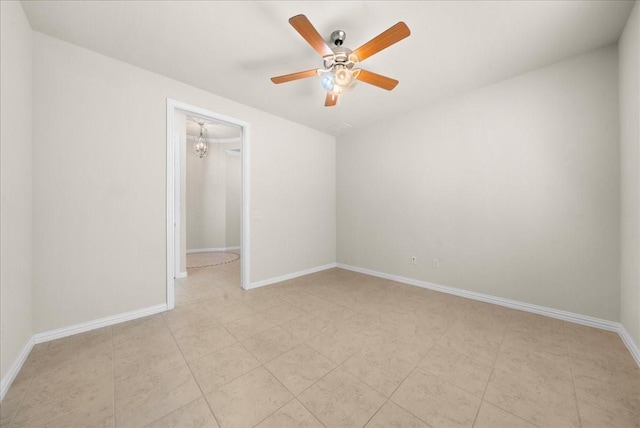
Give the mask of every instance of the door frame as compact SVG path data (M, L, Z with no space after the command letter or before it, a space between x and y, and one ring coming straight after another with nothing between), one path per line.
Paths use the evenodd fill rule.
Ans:
M180 227L179 221L183 221L176 212L176 183L180 183L179 164L180 147L174 143L175 123L175 112L178 111L211 119L232 125L241 127L242 131L241 144L241 187L242 191L241 228L241 285L243 289L248 289L250 284L250 150L250 123L209 110L172 99L167 98L167 132L166 136L167 178L166 186L167 194L166 217L167 215L166 231L167 279L166 284L167 290L166 295L167 309L173 309L175 305L175 294L176 258L176 228Z

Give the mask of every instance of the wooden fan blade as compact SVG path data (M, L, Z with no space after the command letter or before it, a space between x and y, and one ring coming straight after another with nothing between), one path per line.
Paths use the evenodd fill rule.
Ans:
M401 21L396 24L352 52L354 53L360 61L362 61L369 57L394 44L410 35L410 31L407 25Z
M322 56L333 55L333 52L315 28L307 18L306 16L301 14L302 15L297 15L289 19L289 22L304 39Z
M335 106L337 102L338 98L338 95L330 92L327 92L326 98L325 101L325 105L326 107Z
M273 83L278 84L287 82L304 78L315 76L317 75L317 69L312 69L314 70L310 70L299 72L289 74L275 77L272 77L271 79Z
M355 78L360 81L382 88L390 91L390 90L394 89L399 82L397 80L365 70L361 69L357 75L354 73Z

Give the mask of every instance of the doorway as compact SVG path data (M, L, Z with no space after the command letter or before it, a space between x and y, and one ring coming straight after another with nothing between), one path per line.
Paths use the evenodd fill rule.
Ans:
M167 102L167 309L175 308L175 280L185 274L187 266L186 254L187 240L191 236L191 246L196 246L198 251L236 251L239 243L240 263L240 286L244 289L249 288L250 281L249 218L249 123L205 109L170 99ZM221 231L220 221L211 226L209 241L203 240L191 230L187 231L186 201L187 197L186 186L187 154L195 159L200 157L189 151L199 138L193 135L194 127L204 131L204 137L208 143L208 151L201 159L217 156L218 166L228 157L231 171L235 161L239 166L241 179L239 185L240 189L234 189L230 192L230 223L229 231ZM221 169L215 165L203 169L209 171L209 175L221 174ZM207 135L207 128L215 128L217 136ZM231 207L237 203L240 198L240 208L235 210ZM239 238L235 231L239 223ZM191 163L193 169L195 165L211 165ZM211 246L205 245L204 242L212 242Z

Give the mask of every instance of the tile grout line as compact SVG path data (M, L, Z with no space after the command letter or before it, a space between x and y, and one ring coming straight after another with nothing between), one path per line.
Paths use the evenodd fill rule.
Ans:
M421 418L417 416L413 413L401 405L397 403L390 398L386 401L389 401L395 405L402 409L422 422L426 425L431 428L435 428L434 426L428 423Z
M325 378L335 371L345 363L340 363L342 364L338 364L332 369L323 376L314 382L302 391L296 395L296 399L305 392L310 389L319 382L323 379ZM303 401L299 400L298 400L302 405L306 409L317 419L320 420L304 403ZM333 363L334 361L330 360L329 358L325 356L325 358L326 358ZM320 421L322 425L326 427L326 425L321 421ZM319 352L317 352L321 355L324 355Z
M493 361L492 369L484 389L480 402L480 404L476 412L472 426L475 426L478 417L484 401L484 398L488 389L489 384L493 375L497 361L503 346L504 342L509 326L507 326L504 331L502 335L501 341ZM511 411L507 413L512 414Z
M362 316L368 317L368 312L365 313L363 312L356 311L355 314L358 314ZM327 300L331 303L340 305L339 304L341 303L337 303L333 301L326 299L323 300ZM298 306L294 303L292 303L286 300L284 301L294 306ZM312 297L316 295L312 293L307 293L312 295ZM282 326L283 322L282 324L278 324L278 326ZM323 298L319 296L315 296L318 297L322 299ZM304 308L300 308L298 305L299 308L304 310ZM504 337L504 332L503 334L503 339ZM310 337L307 341L311 339ZM485 390L486 392L486 388L485 386ZM309 313L308 310L307 313ZM261 364L264 365L264 364L265 363ZM315 314L310 314L313 315ZM302 342L305 343L307 342ZM277 358L279 357L274 357Z
M430 427L432 427L432 425L428 423L421 418L399 404L390 399L402 385L411 374L417 369L420 364L438 344L442 338L452 327L455 321L450 323L446 329L440 335L434 342L433 344L421 359L415 364L413 369L407 374L390 395L385 403L391 401L395 405L401 408L410 414ZM376 415L381 408L382 406L376 412ZM373 418L374 414L367 423Z
M113 379L112 377L113 385L112 389L113 397L112 403L113 405L113 428L116 428L116 379L115 360L114 339L113 341L114 336L113 327L109 330L111 331L111 341L112 363L112 369Z
M404 382L416 369L420 363L426 356L435 345L435 341L430 350L426 353L424 357L420 358L416 364L414 364L412 369L403 378L389 395L385 400L383 404L377 409L365 423L363 426L366 426L378 413L387 402L391 401L391 398ZM371 388L379 393L384 396L386 395L376 389L365 381L356 377L359 380ZM405 409L408 413L421 420L423 420L412 413ZM397 357L397 358L402 360L401 358ZM394 401L393 403L397 405ZM430 426L432 425L426 424Z
M220 423L216 415L208 401L200 385L197 381L195 376L185 356L172 331L169 327L164 316L161 315L163 321L176 346L180 352L185 364L189 370L191 375L201 394L201 398L203 398L215 420L219 427L221 427ZM189 403L187 403L183 406L168 413L156 419L156 421L166 416L174 411L178 410L183 407L198 400L199 398ZM149 423L153 423L153 421Z
M255 426L261 423L267 419L285 406L292 401L296 400L317 420L322 425L326 427L317 417L317 416L312 413L300 400L297 400L298 395L295 394L288 389L266 366L267 363L276 359L285 354L296 347L307 343L304 341L287 350L281 354L265 362L260 361L257 356L248 349L243 342L238 340L238 344L243 347L246 351L256 359L256 360L261 365L243 374L218 387L217 390L230 383L245 375L250 372L255 370L260 367L264 368L269 374L275 378L278 383L286 390L291 393L293 398L283 405L271 413L254 425ZM282 329L281 324L275 324L275 326L269 329L265 330L266 331L271 330L276 328L280 328L285 331L287 330ZM263 331L251 337L254 337L264 332ZM257 313L261 313L271 308L269 308ZM307 388L305 390L311 387L316 381L311 385ZM285 301L283 302L291 304ZM247 338L246 341L251 338ZM305 311L307 314L309 312ZM289 321L285 321L285 323L287 322ZM292 334L288 332L288 330L287 333ZM296 319L298 318L293 318Z
M279 407L271 413L266 416L262 419L260 420L256 423L251 426L256 427L270 417L287 405L297 398L294 396L292 396L292 398L284 404L283 405Z
M313 338L310 338L296 346L304 344L325 358L332 363L336 364L336 366L324 375L318 379L296 395L294 393L294 398L317 420L324 426L326 426L301 400L298 400L298 397L311 388L316 384L329 375L335 371L345 363L336 363L330 358L309 345L306 343ZM266 363L280 357L278 356L266 362ZM266 367L264 362L263 366L271 373ZM347 358L348 359L352 357L355 353ZM285 351L282 355L290 351ZM272 374L278 380L276 376ZM251 353L248 349L246 350Z
M315 415L308 409L306 407L301 401L297 399L297 395L288 389L266 366L265 364L262 364L262 367L272 376L277 380L280 385L292 395L292 399L268 415L263 419L253 426L258 425L270 417L278 411L294 400L298 401L317 421L326 428L326 425L319 420L316 415Z
M481 405L486 402L488 405L492 405L519 419L528 423L532 423L531 422L514 414L510 411L501 408L504 406L499 406L485 400L486 395L491 377L496 371L501 372L500 368L497 368L497 362L500 358L503 352L507 351L510 343L507 339L511 332L518 331L517 327L508 326L503 330L502 337L498 350L493 360L493 365L489 375L489 379L485 385L481 400L473 422L474 426L478 421ZM23 405L23 402L27 396L31 397L37 385L36 380L40 380L35 376L40 376L40 372L48 355L50 355L51 348L45 348L41 357L36 361L34 374L28 378L25 393L19 396L20 401L16 409L10 419L9 424L13 424L17 414ZM413 368L398 385L391 394L373 414L366 423L369 423L380 411L386 404L390 402L405 410L419 420L422 420L393 401L391 398L396 392L406 381L409 376L416 371L426 370L419 367L422 362L442 339L442 338L451 328L453 324L450 322L447 328L431 346L422 358L420 358ZM377 391L377 389L372 387L358 377L346 371L346 363L356 355L359 351L357 351L353 354L352 354L341 363L337 365L327 373L304 390L298 395L293 394L294 398L290 400L285 404L258 423L261 423L286 405L294 400L298 400L303 407L308 410L311 415L317 420L317 418L305 405L301 403L298 397L323 379L324 379L339 368L343 370L355 379L372 388L372 390ZM577 363L579 359L572 358L573 354L571 354L571 342L567 340L566 335L565 336L565 343L569 352L570 374L571 372L574 394L574 398L576 401L578 416L578 422L581 427L582 423L580 412L579 402L577 392L577 386L574 374L574 370L578 370L579 366ZM276 379L281 384L283 383L268 369L266 365L290 351L303 344L310 347L320 355L324 355L307 344L321 333L317 333L319 334L305 339L301 342L277 356L263 363L257 360L257 366L253 370L262 367ZM115 381L116 377L115 366L115 355L114 334L114 330L111 328L111 346L112 358L113 380L113 426L116 427L116 410L115 406L116 398L116 388ZM382 305L384 293L377 293L370 297L375 298L371 304L371 308L379 308L380 310L393 311L393 308ZM372 309L367 309L367 307L358 305L359 309L364 312L353 311L352 317L355 316L361 316L367 319L383 319L376 316ZM197 358L206 358L235 345L240 345L240 348L245 349L249 355L253 355L232 333L231 335L234 339L234 343L210 353ZM187 365L193 378L195 379L194 373L191 369L191 364L185 357L171 329L169 331L175 344L180 351L184 361ZM213 410L204 396L203 390L196 379L196 383L200 389L201 395L200 399L204 397L216 423L219 423ZM307 292L310 295L325 300L334 305L339 305L345 307L350 310L350 308L341 303ZM358 295L359 288L352 293L345 293L344 296L347 296L350 302L355 302L354 300ZM293 303L286 301L282 301L296 307L297 307L306 314L321 319L311 312L297 306ZM219 322L205 307L205 311L212 316L212 321L215 319L219 324L222 327L230 334L230 332L226 327L232 323L223 324ZM400 327L400 318L392 317L396 313L389 313L388 322L398 323ZM218 387L217 389L221 388L246 374L245 373ZM216 286L226 294L230 293L230 288L226 288ZM341 295L338 287L331 287L330 289L334 291L337 295ZM275 325L290 334L290 332L282 327L287 322ZM568 332L568 324L563 323L563 330ZM164 326L168 327L168 320L163 316ZM262 313L270 308L263 310L252 315L248 315L244 318ZM198 398L190 403L185 404L178 409L181 409L198 400ZM238 299L239 302L246 305L246 301ZM193 304L201 304L201 301L194 301ZM455 315L453 319L455 320L459 315ZM445 380L445 382L455 386L455 385ZM289 321L294 321L299 318L296 318ZM341 326L345 320L341 320ZM452 351L457 353L458 351L454 349ZM254 336L244 339L245 341ZM322 421L318 422L323 425ZM333 364L334 362L329 359ZM308 284L303 284L304 286ZM303 317L304 315L299 316ZM457 388L464 389L459 387Z
M495 403L489 401L485 401L489 404L519 419L534 427L539 427L539 426L535 424L535 423L516 414L509 410ZM495 367L492 370L491 374L493 374ZM484 395L483 398L483 402L485 402L484 399ZM487 383L487 387L488 389L488 385ZM506 331L505 334L506 336Z
M237 344L239 345L249 353L260 364L259 366L253 369L249 370L249 371L238 376L222 385L218 386L214 391L216 391L225 386L245 375L261 367L265 369L270 375L274 377L279 384L286 390L291 393L292 399L288 401L282 406L277 409L273 412L268 415L263 419L262 420L258 421L259 422L253 426L255 426L259 424L271 416L276 412L281 409L289 403L295 399L297 399L295 394L292 393L285 387L275 375L269 371L265 364L267 364L260 361L257 356L253 353L239 340L227 329L225 324L224 323L220 323L223 328L235 339ZM222 426L218 421L216 416L208 401L205 396L205 400L209 406L209 407L220 427ZM253 315L259 314L267 310L271 309L272 308L267 308L262 311L258 312L255 313L257 314L249 315L250 316L255 316ZM263 333L265 331L258 333L257 334L243 340L247 340L258 335L259 334ZM281 326L276 324L275 326L269 329L265 330L266 331L279 327ZM198 384L199 388L200 386L196 379L196 383ZM289 351L290 350L286 350L283 354ZM238 320L234 320L233 322L237 321ZM211 315L215 318L213 314ZM224 349L228 348L227 346L226 348L222 348ZM274 358L274 359L279 357L279 356ZM192 369L189 366L190 370ZM234 345L230 345L228 346L232 346ZM312 414L314 417L316 416ZM218 322L220 322L219 319ZM195 380L195 375L194 378ZM204 397L204 392L203 395Z
M567 351L569 359L569 364L571 375L574 394L574 398L576 406L576 410L578 419L578 426L582 428L582 422L580 412L580 406L578 398L577 389L575 382L575 379L573 367L573 358L567 334L566 329L566 321L563 324L563 335L565 339L566 343Z
M37 372L33 375L34 379L36 375L39 374L40 367L45 357L46 357L50 347L49 343L55 342L55 340L48 343L47 344L45 352L38 363L36 371ZM65 416L73 414L73 408L67 411L57 415L52 420L57 420L65 417ZM110 341L112 340L113 334L113 330L112 326L108 326L100 329L108 329L111 334ZM24 421L28 423L31 419L34 419L38 416L34 416L26 421ZM115 408L114 413L113 417L114 417L113 423L115 426ZM112 370L114 365L113 358L113 353L112 356ZM33 381L33 380L29 383L29 389ZM62 340L65 338L59 338L58 340ZM112 341L110 346L113 347ZM113 399L115 400L115 395ZM10 422L13 423L13 420ZM26 391L25 394L26 397Z
M419 364L426 356L436 344L439 340L448 330L447 328L433 344L429 350L425 354L414 366L393 391L378 408L368 419L363 426L366 426L371 420L380 410L387 402L391 401L391 397L414 370L416 369ZM356 379L366 385L373 390L383 396L385 395L369 384L365 381L356 376L355 376L350 373L343 367L345 363L356 355L360 351L357 351L340 364L325 376L337 369L337 368L342 367L348 374ZM369 317L368 315L355 311L354 310L354 314ZM422 421L423 420L412 413L405 409L404 410L418 419ZM354 333L359 335L359 333ZM430 426L432 425L426 424Z
M253 357L259 364L260 365L252 369L247 372L240 375L228 381L214 389L214 391L219 389L227 385L241 377L267 363L271 360L270 360L265 363L263 363L259 360L258 360L257 356L253 353L239 340L226 328L226 324L228 324L237 321L237 320L231 321L230 322L225 324L225 323L220 322L212 313L205 308L205 309L220 325L216 327L213 328L216 328L223 327L228 334L229 334L233 337L236 342L233 344L217 350L209 354L201 356L198 359L204 358L212 355L223 350L235 345L239 345ZM243 341L249 339L267 331L273 329L280 327L280 325L274 325L274 326L268 329L258 333L248 338L243 339ZM256 312L258 313L251 315L246 316L248 317L239 318L238 320L252 316L253 316L258 314L262 312ZM186 360L185 361L191 370L190 364L189 363L184 356L182 357ZM179 346L179 345L176 340L176 344L180 350L182 352ZM196 382L200 388L200 386L199 382L196 379ZM279 357L274 357L272 360L274 359L280 357L278 356ZM192 371L192 375L196 378ZM264 311L271 309L269 308ZM289 351L288 349L285 353ZM172 334L173 336L173 332L171 332ZM175 342L175 338L174 336L174 340ZM204 392L203 395L204 397Z
M235 377L228 381L220 385L211 391L210 390L209 394L227 385L259 367L260 366L256 366L248 371ZM214 355L215 353L220 352L229 348L236 345L242 345L240 344L242 343L238 342L233 344L226 347L222 348L215 352L202 357L200 358L205 358L205 357ZM195 379L195 375L194 378L198 384L200 386L199 382ZM252 353L251 355L254 359L255 358ZM190 365L187 361L187 364L190 368ZM257 363L261 364L259 361ZM249 352L248 349L247 352ZM202 394L205 395L207 394Z
M20 398L18 406L11 417L7 426L11 427L15 418L22 406L24 400L28 393L31 388L36 376L38 373L42 362L48 351L49 343L47 343L45 349L45 350L37 363L35 370L29 381L29 383L25 391ZM29 353L33 352L33 347L32 349Z
M298 396L295 396L295 399L312 415L323 427L328 428L309 408L300 400L298 399L299 393ZM310 385L313 386L313 385L314 384Z

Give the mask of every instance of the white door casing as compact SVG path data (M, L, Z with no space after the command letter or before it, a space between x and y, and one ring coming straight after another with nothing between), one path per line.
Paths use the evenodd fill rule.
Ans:
M175 306L174 282L182 267L186 271L186 267L179 266L180 242L180 209L179 205L180 197L180 137L175 137L175 112L178 111L207 118L241 127L242 131L241 145L242 163L241 169L242 173L241 184L242 188L241 251L241 284L243 289L248 289L250 284L250 142L250 123L168 98L167 103L167 184L167 282L167 309L172 310Z

